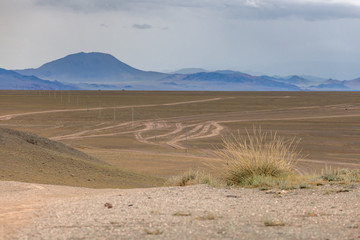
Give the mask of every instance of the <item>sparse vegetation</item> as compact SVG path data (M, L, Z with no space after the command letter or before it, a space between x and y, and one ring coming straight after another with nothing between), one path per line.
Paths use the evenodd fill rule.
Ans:
M357 182L360 182L360 169L351 169L353 170L347 169L333 169L330 167L326 166L321 172L321 179L330 182L336 182L344 184L349 184Z
M268 227L271 226L285 226L286 224L286 222L284 221L279 220L275 219L268 218L270 219L265 219L264 221L264 225Z
M215 220L215 218L216 218L214 214L210 213L206 213L206 214L202 216L198 216L193 219L198 220L205 221L208 220Z
M317 213L314 211L309 211L304 213L304 217L317 217L321 215Z
M189 212L177 212L172 215L174 216L189 216L193 215Z
M226 169L227 174L226 178L228 183L238 185L250 185L256 187L263 186L270 183L270 186L277 185L283 188L288 188L287 186L283 187L280 186L285 184L286 186L289 181L289 176L293 175L293 167L299 157L299 151L296 149L299 142L298 138L289 139L280 136L276 133L268 132L264 132L260 129L253 128L251 133L247 131L245 136L242 136L238 131L237 135L232 135L227 138L223 137L223 148L217 151L217 155L225 161L226 161L227 171Z
M160 235L164 232L162 230L158 229L152 229L154 230L150 229L145 229L145 233L148 235Z
M219 186L220 182L209 174L198 170L190 170L179 176L176 176L170 177L166 183L166 185L175 186L184 186L200 184L207 184L213 186Z

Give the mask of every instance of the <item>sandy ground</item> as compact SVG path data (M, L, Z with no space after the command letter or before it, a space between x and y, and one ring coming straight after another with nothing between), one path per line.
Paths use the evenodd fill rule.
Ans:
M220 189L202 185L183 187L172 187L124 190L120 189L105 189L101 190L14 182L0 182L0 202L1 230L0 239L188 239L360 239L360 186L357 185L350 189L338 186L325 186L308 189L285 191L261 191L257 189ZM285 226L265 226L266 223L281 225ZM106 202L111 204L111 208L105 207Z

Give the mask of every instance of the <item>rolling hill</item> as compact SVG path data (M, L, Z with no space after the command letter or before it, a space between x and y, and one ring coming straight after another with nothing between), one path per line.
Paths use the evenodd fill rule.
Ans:
M162 184L162 180L154 177L121 170L66 145L62 143L54 141L29 133L2 128L0 128L0 180L6 180L28 182L49 184L99 188L123 188L148 187L157 186Z
M59 89L66 90L74 90L78 89L77 87L64 84L60 82L56 81L52 81L44 80L34 76L25 76L18 73L14 71L7 70L0 68L0 89L13 90L19 89L26 90L45 90L43 89L51 90L55 90Z

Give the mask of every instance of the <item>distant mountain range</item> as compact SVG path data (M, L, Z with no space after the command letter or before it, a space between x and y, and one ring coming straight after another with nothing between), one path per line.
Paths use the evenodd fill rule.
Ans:
M67 85L57 81L52 81L44 80L34 76L25 76L18 73L14 71L7 70L0 68L0 89L13 90L21 89L34 90L55 90L59 89L66 90L76 90L80 88L73 86Z
M254 76L244 73L230 70L206 71L205 69L193 68L182 69L172 73L164 73L149 71L143 71L132 67L120 61L111 55L103 53L82 53L72 54L60 59L47 63L36 69L29 69L9 71L10 70L0 69L0 89L87 89L91 90L95 89L112 90L121 89L144 90L204 90L235 91L299 91L301 90L312 91L318 90L323 91L356 91L360 90L360 78L347 81L342 81L331 79L324 79L308 76L297 76L297 75L285 77L273 76Z

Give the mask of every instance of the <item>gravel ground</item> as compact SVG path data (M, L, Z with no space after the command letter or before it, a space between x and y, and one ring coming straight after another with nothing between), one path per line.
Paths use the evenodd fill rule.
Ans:
M257 189L218 189L203 185L183 187L172 187L124 190L120 189L107 189L103 190L11 182L0 182L1 195L0 200L3 219L4 239L360 239L360 186L357 185L349 190L339 186L324 186L313 189L306 189L286 191L261 191ZM28 206L27 211L23 212L24 206ZM265 226L267 225L285 225L283 226Z

